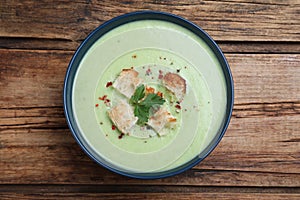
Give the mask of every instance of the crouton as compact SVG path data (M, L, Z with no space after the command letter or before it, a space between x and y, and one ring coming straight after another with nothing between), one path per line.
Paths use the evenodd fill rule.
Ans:
M184 79L179 75L175 73L168 73L164 76L163 81L163 83L165 87L173 93L180 102L182 101L186 93L186 83L185 79Z
M132 98L131 97L134 93L138 85L142 83L142 78L141 80L138 76L139 73L133 69L124 69L113 83L113 87L128 98Z
M162 131L165 127L170 125L170 123L172 123L176 122L176 118L173 116L171 114L166 108L162 107L151 117L150 117L147 124L155 130L160 136L164 135L165 132Z
M128 134L130 130L136 123L138 119L138 118L134 116L133 108L126 102L124 101L122 101L118 103L118 104L108 111L108 115L114 124L122 133L127 134Z

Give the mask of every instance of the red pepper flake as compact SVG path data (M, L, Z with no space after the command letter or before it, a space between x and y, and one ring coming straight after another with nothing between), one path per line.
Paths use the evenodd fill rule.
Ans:
M107 95L103 95L105 96L99 97L99 100L102 100L105 105L109 107L110 105L110 99L107 98Z
M114 125L112 125L112 130L116 130L116 126Z
M110 106L109 102L111 101L108 99L107 100L107 95L103 95L105 96L99 97L99 101L100 100L104 101L104 105L105 104L108 106Z
M135 58L133 59L137 58L137 55L132 55L132 58Z
M113 85L113 83L111 82L107 82L106 87L109 87Z
M98 107L99 105L100 104L95 104L95 107Z
M122 133L117 137L120 139L122 139L125 134L123 133Z
M107 95L103 95L102 97L99 97L99 101L100 100L104 101L107 97Z
M180 109L181 109L181 107L178 103L176 106L175 104L175 108Z

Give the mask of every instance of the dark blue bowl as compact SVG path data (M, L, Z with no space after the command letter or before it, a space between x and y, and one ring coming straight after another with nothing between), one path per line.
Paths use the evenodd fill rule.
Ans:
M77 142L86 153L88 155L95 161L104 167L119 174L134 178L145 179L154 179L172 176L183 172L195 166L196 165L209 155L218 144L223 136L229 124L232 112L234 98L233 81L229 66L224 55L218 46L210 36L202 29L193 23L185 19L175 15L167 13L152 11L140 11L119 16L108 21L101 25L92 32L88 36L82 43L77 50L71 60L68 67L65 78L63 96L65 116L70 129ZM78 136L79 129L75 120L72 105L72 89L75 75L82 58L92 45L103 35L113 29L121 25L138 20L160 20L174 23L183 27L191 31L204 40L214 53L221 65L225 79L227 88L227 104L225 118L222 123L218 132L208 146L196 157L180 167L166 171L154 173L130 173L113 168L95 157L93 152L86 147Z

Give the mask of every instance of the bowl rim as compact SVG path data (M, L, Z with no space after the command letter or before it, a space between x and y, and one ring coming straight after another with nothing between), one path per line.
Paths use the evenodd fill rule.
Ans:
M192 22L177 15L159 11L138 11L121 15L106 21L91 32L80 45L75 52L69 63L66 73L64 82L63 95L64 112L67 123L76 141L79 145L90 158L105 168L118 174L137 179L153 179L164 178L176 175L188 170L198 164L208 156L217 146L223 137L228 127L232 113L234 101L234 86L232 74L228 63L222 51L213 39L201 28ZM196 156L195 158L180 166L166 171L151 173L152 172L144 173L132 173L113 168L98 160L85 146L77 135L78 128L73 115L72 102L72 95L73 81L78 67L82 58L92 45L97 40L106 33L119 26L127 23L140 20L158 20L171 22L181 26L191 31L199 37L204 40L216 56L221 66L226 83L227 103L225 115L223 123L218 132L214 138L205 149L201 152L202 156Z

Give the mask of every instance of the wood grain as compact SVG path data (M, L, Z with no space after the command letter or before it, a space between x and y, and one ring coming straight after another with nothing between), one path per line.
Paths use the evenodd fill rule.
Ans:
M115 187L108 185L32 185L28 185L0 185L0 195L1 199L7 198L8 199L52 199L52 198L59 199L65 198L86 199L94 198L109 199L139 199L143 198L152 199L213 199L217 198L234 199L291 199L299 198L299 188L269 188L247 187L229 187L225 188L221 187L199 187L177 186L146 185L118 185Z
M62 106L62 92L63 82L68 63L71 58L71 52L53 51L12 51L0 50L0 65L1 69L0 74L0 85L1 89L0 94L0 104L2 108L17 107L29 107L35 106L42 107L46 105L49 106Z
M281 0L263 1L253 1L249 0L243 1L238 0L226 1L215 1L207 0L203 1L195 0L190 1L180 0L175 3L171 1L141 0L117 1L118 0L88 1L84 0L78 1L70 1L62 0L49 3L45 0L39 1L28 0L24 1L20 0L4 0L1 4L0 37L54 39L67 40L74 42L84 39L87 35L90 32L105 21L122 14L140 10L156 10L168 12L179 15L195 23L200 26L210 34L215 40L238 41L300 41L300 24L299 20L300 16L300 2L296 0L279 1Z
M255 193L270 194L299 194L300 188L294 187L245 187L241 186L233 187L223 187L207 186L195 187L175 185L166 185L162 187L161 185L117 185L115 188L110 185L102 184L103 185L95 184L91 184L87 185L83 184L25 184L12 184L10 185L0 185L0 193L17 193L26 194L31 193L34 188L36 193L44 192L45 193L147 193L145 192L154 193L214 193L225 193L232 194L236 193L251 194Z
M0 199L65 199L182 199L235 199L248 200L252 199L293 200L300 199L300 37L300 0L229 0L223 1L201 0L180 0L176 1L164 0L80 0L76 1L58 0L2 0L0 6ZM182 174L168 178L146 181L124 177L108 171L91 160L79 147L67 126L63 110L62 92L65 73L72 55L78 46L91 31L107 20L122 14L139 10L157 10L179 15L193 22L201 27L213 37L225 53L231 68L235 84L235 104L231 122L227 132L219 145L204 161Z
M67 200L80 199L88 200L97 198L104 199L114 199L123 200L127 199L138 200L142 199L151 200L167 200L171 199L178 200L211 200L215 199L234 200L250 200L254 199L263 200L299 200L300 196L299 194L248 194L236 193L232 194L214 193L200 193L202 194L192 193L181 194L173 193L142 193L138 194L132 193L125 193L121 194L115 193L112 194L108 193L97 194L93 193L86 194L76 193L72 194L66 193L55 193L47 194L49 193L27 194L3 193L5 194L0 194L0 198L4 200L11 199L18 199L22 200L29 199L47 199L52 200L63 199Z
M76 143L67 127L63 113L61 96L64 76L72 51L26 50L2 50L0 52L0 76L1 80L0 101L0 167L1 171L0 184L51 184L117 184L122 185L131 184L208 186L212 185L221 186L298 187L300 183L299 161L300 157L300 135L299 128L300 98L299 87L300 83L299 70L300 54L226 54L231 67L235 83L236 98L232 120L228 130L220 144L208 158L193 169L174 177L162 180L142 181L126 178L107 171L90 160L82 151Z
M185 173L176 177L163 180L143 182L145 184L153 184L208 185L231 186L279 186L283 185L291 187L295 187L300 185L300 181L299 160L300 156L299 149L299 133L293 131L293 126L297 126L297 119L291 122L284 121L283 119L274 117L269 120L264 120L260 123L250 123L244 130L239 129L241 123L247 120L247 118L239 122L240 118L233 118L229 129L222 141L215 151L206 159L202 163ZM83 152L76 143L68 129L45 129L32 127L32 128L22 128L18 129L14 128L1 130L1 145L0 152L1 160L0 165L3 176L0 179L0 183L17 183L21 184L28 183L71 183L90 184L94 183L119 184L125 184L129 183L136 184L141 183L141 181L127 179L109 172L91 161ZM278 127L283 127L274 132L272 130L263 132L258 129L266 129L269 124L273 120L278 123ZM279 137L275 135L286 132L285 137ZM290 126L292 130L286 130L285 126Z

